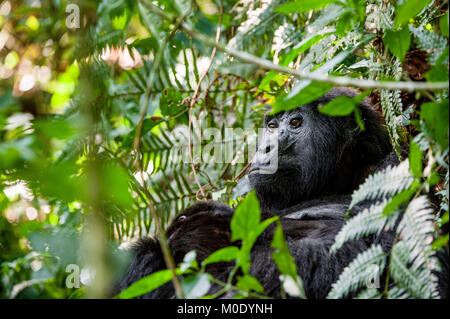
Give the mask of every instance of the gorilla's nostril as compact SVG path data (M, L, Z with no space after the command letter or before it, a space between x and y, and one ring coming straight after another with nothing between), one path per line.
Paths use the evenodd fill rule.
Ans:
M265 153L269 153L271 149L270 146L271 145L267 145L265 149Z

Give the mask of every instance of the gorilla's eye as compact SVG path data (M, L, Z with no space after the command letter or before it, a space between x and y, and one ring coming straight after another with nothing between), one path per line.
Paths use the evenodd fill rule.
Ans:
M294 127L300 127L302 123L302 120L298 118L295 118L290 121L290 125L292 125Z
M277 127L276 123L272 122L269 122L268 124L268 128L273 129L277 128Z
M187 218L186 217L185 215L181 215L178 219L180 220L178 221L183 221Z

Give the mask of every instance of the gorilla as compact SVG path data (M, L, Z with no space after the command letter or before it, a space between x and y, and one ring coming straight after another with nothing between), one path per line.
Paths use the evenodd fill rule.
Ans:
M389 139L380 117L365 100L359 105L366 130L362 131L352 117L330 117L319 112L317 108L341 95L353 97L358 93L350 89L344 88L335 88L315 101L291 111L265 116L264 126L269 135L276 132L278 136L278 168L275 174L260 174L260 170L265 168L267 160L271 155L270 146L265 149L259 149L249 171L249 177L251 185L256 191L263 212L270 212L275 213L300 203L306 200L332 194L350 194L366 177L392 149Z
M255 191L261 207L262 219L279 216L287 244L296 264L307 298L325 298L342 271L355 257L376 242L381 244L385 251L389 250L393 241L393 232L383 232L379 235L347 242L337 253L330 255L329 251L336 235L343 226L353 190L372 172L387 165L386 161L399 161L392 154L392 148L381 118L367 101L363 101L359 106L365 129L361 130L352 116L330 117L321 113L317 108L341 95L353 97L358 94L349 88L335 88L315 101L301 106L296 109L265 116L264 127L268 136L277 132L278 169L272 174L265 174L264 170L273 154L273 148L270 143L258 149L248 174L251 186ZM239 246L239 242L232 242L230 226L233 210L225 205L210 201L196 203L178 216L166 231L170 249L177 264L183 261L185 254L196 249L197 262L201 262L213 252L221 248L233 245ZM252 263L249 273L263 285L265 295L276 298L281 298L280 274L271 256L273 250L270 246L275 228L272 223L263 233L254 244L251 254ZM126 273L116 286L116 292L120 292L135 281L154 272L166 268L158 240L147 238L135 243L133 261ZM225 281L233 266L233 261L207 265L206 271L221 281ZM175 298L175 293L170 282L139 298ZM354 215L370 203L362 203L351 210ZM212 285L209 293L220 291L219 285ZM228 294L222 298L233 297Z

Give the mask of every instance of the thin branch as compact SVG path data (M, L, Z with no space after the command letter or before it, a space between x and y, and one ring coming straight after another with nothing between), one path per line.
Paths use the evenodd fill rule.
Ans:
M422 91L445 90L449 89L449 82L423 82L401 81L380 81L364 79L358 79L342 76L342 77L316 73L304 72L275 64L270 61L266 60L245 52L239 51L221 44L214 40L192 29L187 24L183 23L179 26L183 31L202 43L215 47L219 50L248 63L256 65L267 70L271 70L284 73L289 74L302 79L306 79L318 82L329 83L338 86L351 86L360 88L371 89L377 88L381 89L413 91ZM173 15L164 11L152 3L148 0L140 0L149 10L158 15L164 19L171 21L175 19Z
M202 82L208 73L213 63L214 58L217 50L216 47L214 47L211 55L208 67L204 71L197 84L194 94L191 99L190 105L189 116L189 122L188 149L191 165L195 179L203 198L206 198L206 195L198 178L193 159L191 139L192 117L192 112L197 100L201 85ZM216 36L215 42L218 43L220 39L220 31L222 23L223 9L222 0L220 0L220 5L219 22L217 27ZM194 54L194 52L191 53Z

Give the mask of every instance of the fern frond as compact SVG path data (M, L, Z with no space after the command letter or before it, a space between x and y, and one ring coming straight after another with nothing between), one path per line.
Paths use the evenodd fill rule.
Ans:
M427 261L421 258L415 258L421 260L422 265L420 267L414 266L415 261L413 265L409 266L411 256L410 255L411 252L407 244L403 240L394 246L391 253L391 261L389 267L390 274L398 287L405 293L406 293L413 298L425 299L434 298L438 298L439 296L437 289L437 279L424 264ZM394 294L394 296L390 295L391 298L398 298L398 295Z
M337 235L334 243L330 250L330 253L334 253L343 246L344 243L350 240L356 240L372 234L379 234L386 226L393 227L398 215L398 211L394 212L388 216L383 216L383 210L387 203L385 199L383 202L374 204L369 207L347 221Z
M401 221L398 226L398 233L401 233L402 241L406 242L413 254L409 257L413 259L422 254L426 257L430 255L432 251L431 247L432 235L435 229L434 220L434 213L430 203L426 196L420 196L409 203L408 207Z
M423 28L417 28L411 25L408 26L410 30L416 38L419 48L420 48L428 53L428 60L431 65L434 65L443 52L447 46L447 40L443 37L434 32L427 30Z
M360 292L355 298L356 299L380 299L382 298L382 294L375 288L369 288Z
M389 166L383 171L381 171L369 176L365 181L352 195L352 201L348 209L352 208L358 203L364 200L376 200L390 197L406 189L410 186L414 179L409 170L409 161L405 160L398 165L393 167Z
M398 227L398 233L401 234L401 241L396 244L392 250L392 257L389 269L393 279L398 286L405 289L413 298L437 298L439 295L437 288L437 279L433 272L439 269L438 263L434 255L431 245L433 238L433 233L435 228L434 221L434 213L430 203L426 196L421 196L410 202L407 209Z
M388 291L389 299L410 299L411 297L408 293L408 292L401 288L395 286Z
M379 267L378 269L383 269L386 261L386 257L381 245L373 245L367 250L359 254L344 270L339 277L338 281L333 284L332 288L327 297L327 299L336 299L341 298L353 291L365 283L367 279L373 275L369 268L366 266L371 265Z

